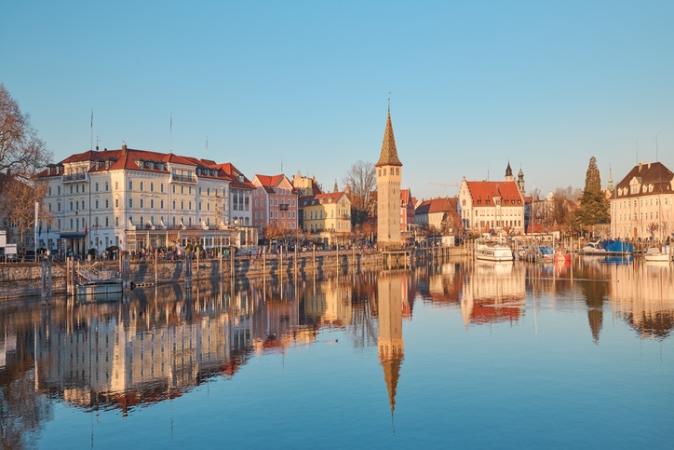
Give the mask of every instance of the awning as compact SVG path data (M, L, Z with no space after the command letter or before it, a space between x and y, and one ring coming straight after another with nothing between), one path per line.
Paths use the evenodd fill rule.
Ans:
M60 238L63 239L71 239L84 238L86 237L83 231L82 233L60 233Z

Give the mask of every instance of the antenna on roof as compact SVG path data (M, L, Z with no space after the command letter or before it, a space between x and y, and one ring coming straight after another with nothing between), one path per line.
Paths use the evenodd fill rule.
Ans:
M391 91L389 91L388 94L388 111L390 114L390 101Z
M658 155L658 137L656 133L656 162L659 162Z
M90 149L93 150L93 110L92 108L91 117L90 125L91 131L91 140Z
M170 153L172 153L172 112L170 115Z

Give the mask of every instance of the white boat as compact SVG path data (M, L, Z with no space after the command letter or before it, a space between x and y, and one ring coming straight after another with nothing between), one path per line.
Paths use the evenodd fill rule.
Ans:
M476 259L481 260L500 262L503 261L514 261L513 253L510 247L500 243L486 243L478 243L476 247L475 254Z
M598 242L591 242L589 243L581 249L581 253L584 254L595 255L597 254L606 255L607 253L606 249L601 245L601 241L596 241Z
M650 247L644 257L646 261L650 261L667 262L674 260L669 244L661 249L656 247Z

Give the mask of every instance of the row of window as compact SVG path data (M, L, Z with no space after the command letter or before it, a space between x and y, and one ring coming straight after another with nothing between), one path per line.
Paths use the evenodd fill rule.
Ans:
M386 176L387 174L387 169L385 168L379 168L378 171L378 176ZM396 167L390 169L390 174L393 175L399 175L400 173L400 171L398 167Z
M288 203L287 203L285 198L281 198L281 205L289 205L293 207L295 207L295 200L293 199ZM254 205L257 209L258 205L261 207L265 207L264 203L264 198L260 199L259 200L259 205L258 203L258 199L255 199L255 201ZM268 206L279 206L279 199L275 199L274 198L270 199L270 205Z
M637 213L633 213L633 215L627 214L620 214L619 216L619 220L621 221L626 220L630 220L630 216L634 218L631 220L637 220ZM642 220L648 220L649 218L649 213L647 212L645 213L639 213L639 219ZM659 219L659 212L655 211L655 219ZM653 212L650 212L650 219L653 219Z
M653 205L657 206L659 203L659 198L639 199L639 206L653 206ZM626 201L622 201L618 202L618 209L624 208L628 208L630 205L630 201L628 200ZM669 205L671 199L668 197L664 197L664 205ZM633 206L637 208L637 201L636 198L633 202Z
M86 184L70 184L70 194L86 193ZM145 181L139 181L139 191L145 191ZM130 180L128 185L129 191L133 191L134 184L134 180ZM149 182L150 192L155 192L155 186L154 182ZM104 191L109 192L109 181L104 181ZM99 182L95 182L94 187L94 192L99 192ZM164 193L164 183L159 184L161 194ZM185 186L180 185L180 193L185 194ZM206 195L211 196L211 187L206 188ZM213 192L215 196L219 196L219 190L214 187ZM119 191L119 181L115 181L115 190ZM187 186L188 194L192 195L192 186ZM49 186L47 195L52 196L52 187ZM57 188L57 195L61 195L61 187L60 184ZM198 191L199 195L202 195L203 191L202 187L198 187ZM177 191L175 183L172 187L172 192L176 193Z
M255 219L264 219L265 215L264 211L259 211L259 215L257 210L256 212L255 210ZM270 211L269 218L272 219L276 218L277 220L279 217L279 211ZM290 219L290 218L295 219L296 217L296 212L294 211L290 212L290 210L287 215L287 218ZM281 218L284 219L286 218L286 213L285 211L281 211Z
M493 209L474 209L474 216L499 216L503 217L508 216L519 216L523 213L521 210L507 209L502 210L501 214L497 214ZM469 210L465 209L461 209L462 217L469 217Z

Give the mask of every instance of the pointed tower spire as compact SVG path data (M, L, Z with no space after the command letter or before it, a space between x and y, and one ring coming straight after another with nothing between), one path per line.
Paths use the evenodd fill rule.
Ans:
M607 190L609 191L613 191L613 181L611 167L610 165L609 174Z
M509 161L508 162L507 167L505 173L505 181L514 181L514 179L511 167Z
M390 113L390 106L389 108L385 131L379 160L376 165L377 167L385 165L403 166L398 157Z

